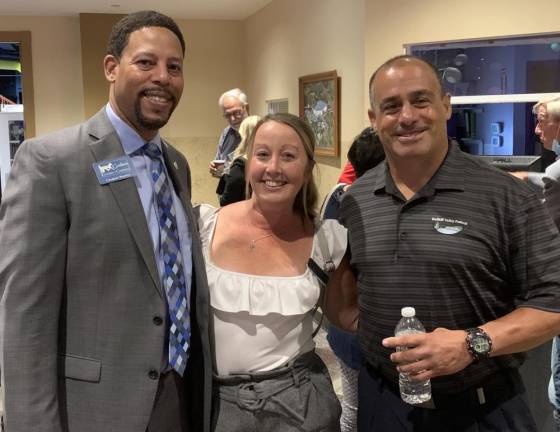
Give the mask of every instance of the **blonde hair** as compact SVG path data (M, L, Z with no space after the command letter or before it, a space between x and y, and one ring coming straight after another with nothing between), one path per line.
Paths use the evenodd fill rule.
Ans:
M241 138L240 142L233 154L232 160L236 159L240 157L246 158L247 141L253 130L261 118L260 116L256 115L252 115L245 118L241 123L239 127L238 132Z
M246 166L246 178L248 178L247 174L251 161L251 157L256 133L261 126L266 123L272 121L286 125L293 129L298 135L301 140L308 159L308 167L310 170L310 174L308 182L304 184L296 196L293 209L303 217L314 219L317 215L316 209L318 198L318 192L313 173L315 165L314 154L316 144L316 140L312 129L305 121L294 115L284 113L268 114L260 120L253 129L248 139L246 153L249 157ZM250 184L247 180L246 187L246 195L249 199L252 194L252 189Z

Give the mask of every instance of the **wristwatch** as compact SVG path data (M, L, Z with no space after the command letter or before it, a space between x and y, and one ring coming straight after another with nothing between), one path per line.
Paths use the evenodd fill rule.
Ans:
M467 334L466 338L466 342L467 348L469 352L472 357L474 362L478 362L479 360L488 358L492 349L492 341L488 334L482 329L477 327L478 328L472 328L466 329Z

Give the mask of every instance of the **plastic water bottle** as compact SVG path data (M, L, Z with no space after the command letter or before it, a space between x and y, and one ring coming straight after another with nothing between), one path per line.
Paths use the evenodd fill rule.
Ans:
M431 399L431 384L429 380L418 382L414 382L409 379L408 374L399 373L399 385L401 397L404 402L413 405L420 404ZM397 325L395 329L395 336L409 335L419 333L425 333L425 329L420 321L415 316L416 313L414 307L403 307L401 310L402 317ZM403 351L408 348L405 346L399 346L396 351Z

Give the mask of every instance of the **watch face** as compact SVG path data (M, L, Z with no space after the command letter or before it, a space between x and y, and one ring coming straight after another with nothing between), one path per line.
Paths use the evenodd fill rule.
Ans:
M488 341L485 337L481 336L474 336L472 339L471 345L473 349L476 353L483 354L488 353L490 348L489 342Z

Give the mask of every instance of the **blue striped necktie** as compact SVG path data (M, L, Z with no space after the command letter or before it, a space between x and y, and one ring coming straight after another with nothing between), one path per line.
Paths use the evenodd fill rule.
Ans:
M157 207L157 213L160 232L159 257L163 262L164 268L162 279L167 299L170 320L169 337L169 365L182 376L185 369L187 358L187 351L190 341L191 330L188 317L189 309L187 301L185 277L175 214L171 189L163 166L161 150L155 143L147 143L141 149L152 161L150 172L154 187L154 191Z

